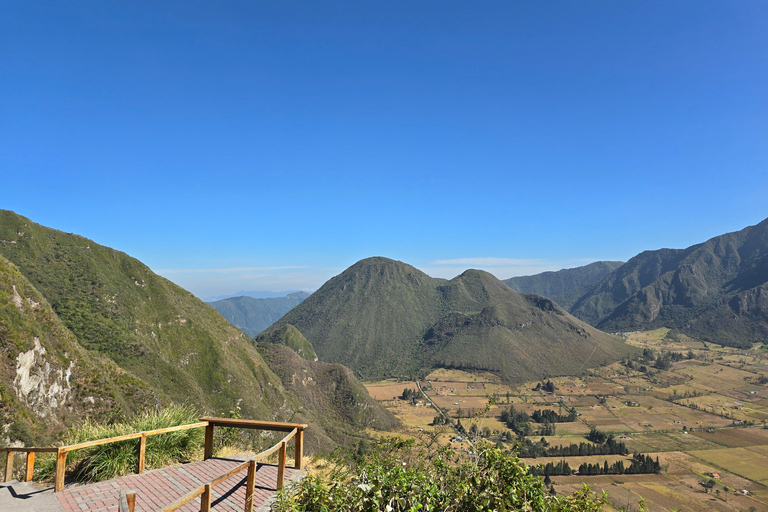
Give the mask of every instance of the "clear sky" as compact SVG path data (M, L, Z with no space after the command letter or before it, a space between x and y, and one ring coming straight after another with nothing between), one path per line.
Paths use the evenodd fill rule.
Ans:
M580 265L599 259L626 260L642 250L686 246L762 221L768 214L768 7L765 1L462 1L278 1L17 1L4 2L0 19L0 208L13 210L41 224L76 233L126 252L203 298L246 290L312 290L362 257L378 255L403 260L434 276L452 277L466 268L483 268L502 278Z

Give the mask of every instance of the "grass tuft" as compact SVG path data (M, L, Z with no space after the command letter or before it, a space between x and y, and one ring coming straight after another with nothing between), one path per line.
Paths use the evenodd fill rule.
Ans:
M68 454L67 465L77 481L98 481L137 472L139 452L139 439L134 439L74 451ZM62 441L63 446L139 432L198 422L199 412L191 406L184 406L173 406L157 411L147 412L136 416L126 423L100 424L89 421L69 430ZM145 457L145 469L152 469L189 461L201 455L204 434L201 428L185 430L155 435L147 438ZM55 461L51 460L40 465L40 476L49 477L55 472Z

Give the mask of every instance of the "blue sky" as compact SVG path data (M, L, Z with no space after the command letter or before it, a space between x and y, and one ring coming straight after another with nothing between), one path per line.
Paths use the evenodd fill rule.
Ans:
M683 247L762 221L768 214L768 9L766 2L580 2L444 1L398 2L141 2L91 1L42 2L4 2L0 26L0 208L13 210L39 223L83 235L137 257L158 272L203 297L245 290L313 289L361 258L377 255L403 260L435 276L452 277L466 268L483 268L502 278L579 265L599 259L627 259L648 248Z

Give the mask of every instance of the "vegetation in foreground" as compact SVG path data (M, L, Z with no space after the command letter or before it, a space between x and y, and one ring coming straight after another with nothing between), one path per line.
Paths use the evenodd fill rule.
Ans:
M98 481L134 473L138 465L138 440L134 439L77 450L69 453L67 463L73 477L79 481ZM172 406L163 410L143 413L126 422L103 424L88 421L77 427L70 429L62 441L62 445L70 445L134 433L194 423L198 421L198 411L189 406ZM203 429L196 428L155 435L147 437L145 469L154 469L202 458L203 436ZM55 458L42 461L39 467L41 477L51 477L55 471Z
M531 475L526 465L494 448L481 446L476 457L468 461L451 448L395 438L384 440L374 449L367 453L362 449L346 456L338 455L331 469L322 475L310 475L281 494L272 509L279 511L319 512L324 511L435 511L509 511L513 510L586 512L602 510L603 497L590 492L588 485L570 495L557 495L552 488L547 488L540 477Z

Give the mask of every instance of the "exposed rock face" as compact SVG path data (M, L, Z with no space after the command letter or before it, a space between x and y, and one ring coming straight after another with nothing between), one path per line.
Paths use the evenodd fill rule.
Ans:
M55 368L46 357L46 350L41 344L39 338L34 337L34 348L26 352L20 352L16 359L16 375L13 382L13 388L18 398L24 403L37 415L42 418L56 418L55 410L66 405L71 392L71 379L74 362L70 362L68 368Z

